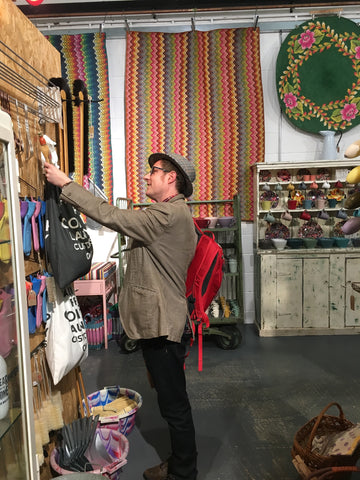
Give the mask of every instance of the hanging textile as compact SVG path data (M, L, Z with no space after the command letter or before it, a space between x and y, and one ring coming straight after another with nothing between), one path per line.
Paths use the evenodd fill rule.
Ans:
M204 32L195 31L175 34L134 32L130 31L127 35L126 78L125 96L126 100L126 151L128 196L135 202L146 202L144 175L147 171L146 158L153 152L169 151L179 153L194 161L197 175L192 200L230 199L238 192L241 202L243 220L253 220L253 177L251 165L264 159L264 130L263 103L259 48L259 30L252 28L242 29L227 29ZM199 213L211 215L210 207L202 206ZM228 206L222 214L230 213Z
M108 67L106 48L106 38L105 33L91 33L89 34L63 35L54 35L46 36L49 40L61 54L62 77L66 79L71 89L75 80L82 80L86 87L88 96L92 99L89 104L89 129L88 162L89 168L88 175L98 188L102 190L111 204L113 200L113 191L112 158L110 127L110 109ZM74 142L75 160L80 148L79 121L78 107L73 107L74 115Z

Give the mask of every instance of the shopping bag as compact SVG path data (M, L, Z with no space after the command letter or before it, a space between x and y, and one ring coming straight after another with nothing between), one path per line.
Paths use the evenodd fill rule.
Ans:
M45 338L45 349L47 362L55 385L71 370L82 363L88 357L88 342L83 317L73 287L68 287L63 290L56 286L54 302L47 305L48 313L48 319L46 323Z
M64 288L80 277L87 274L91 268L93 252L93 248L91 240L86 230L85 224L80 214L74 207L67 203L60 200L60 188L48 183L46 186L45 239L45 249L48 262L49 262L56 282L60 288Z

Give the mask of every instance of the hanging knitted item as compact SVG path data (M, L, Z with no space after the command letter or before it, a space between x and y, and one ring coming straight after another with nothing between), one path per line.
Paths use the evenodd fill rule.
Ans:
M360 77L360 27L350 19L331 17L321 17L305 22L290 32L281 46L276 63L276 77L277 91L281 109L291 123L299 129L314 133L324 130L331 130L337 132L343 132L352 128L360 123L360 95L359 91Z

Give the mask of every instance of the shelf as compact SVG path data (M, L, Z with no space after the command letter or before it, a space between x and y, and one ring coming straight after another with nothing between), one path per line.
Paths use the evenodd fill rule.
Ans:
M277 209L277 208L273 209L269 208L272 214L287 212L287 211L292 214L295 213L300 213L306 210L308 212L311 214L313 212L319 212L324 210L329 212L334 211L338 211L342 209L343 210L349 212L353 211L355 209L346 209L345 207L331 208L323 207L325 208L320 209L314 208L308 209L298 208L294 210L292 210L285 208L281 208ZM263 209L259 210L259 214L265 214L269 212L269 210L261 210Z
M237 231L237 227L235 226L231 226L233 227L218 227L212 228L206 227L208 228L202 228L201 230L204 232L226 232Z
M210 326L214 325L236 323L242 318L239 316L230 316L228 317L209 317L210 325Z
M301 180L297 180L281 181L283 180L275 181L259 181L259 185L262 186L267 184L268 185L287 185L291 184L295 185L304 183L305 184L310 186L313 182L317 183L318 185L321 183L337 184L338 179L334 180L326 179L314 179L316 180L305 181ZM348 188L354 186L354 184L350 184L344 181L340 181L343 183L343 187L338 187L341 188ZM318 187L321 188L321 186Z
M303 247L295 249L296 248L286 248L282 250L277 250L276 248L262 249L258 247L256 251L259 255L267 254L280 255L290 255L293 253L304 255L307 254L313 254L315 253L321 255L321 254L336 253L342 252L347 253L345 252L353 253L360 252L360 247L349 247L343 248L339 247L323 248L322 247L308 248Z

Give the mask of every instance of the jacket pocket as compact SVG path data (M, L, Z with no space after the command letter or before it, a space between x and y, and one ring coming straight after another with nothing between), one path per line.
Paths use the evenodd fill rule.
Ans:
M141 286L137 286L132 284L127 291L129 302L129 307L131 311L131 315L135 320L141 322L142 327L149 327L150 325L154 326L158 322L154 322L155 317L159 315L159 304L160 300L158 291Z

